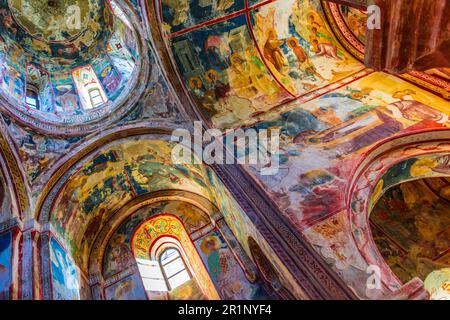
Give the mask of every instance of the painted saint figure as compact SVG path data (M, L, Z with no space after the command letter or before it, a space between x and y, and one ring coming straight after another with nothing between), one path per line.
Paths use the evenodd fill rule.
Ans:
M273 29L268 31L268 37L266 42L264 46L264 57L269 61L270 61L277 71L281 73L284 67L288 66L287 62L280 47L284 44L284 41L277 39L275 31Z
M299 43L297 38L293 37L288 40L288 44L290 48L291 48L298 60L300 69L304 70L308 75L313 75L317 76L320 80L325 80L317 71L315 67L310 60L306 53L303 49Z

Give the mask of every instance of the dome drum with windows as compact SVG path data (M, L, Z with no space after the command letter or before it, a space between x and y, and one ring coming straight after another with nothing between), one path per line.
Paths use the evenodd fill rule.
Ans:
M137 100L129 96L125 97L127 92L141 93L138 82L143 73L141 54L144 45L141 40L136 17L121 1L83 0L0 0L0 107L8 113L29 126L49 132L72 134L96 129L108 119L122 117L128 107Z

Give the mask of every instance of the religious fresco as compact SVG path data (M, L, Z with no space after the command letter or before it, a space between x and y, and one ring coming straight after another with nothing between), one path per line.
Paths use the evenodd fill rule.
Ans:
M450 296L450 280L449 282L450 276L450 268L445 268L440 270L432 272L426 279L423 285L430 295L430 300L449 300Z
M74 80L71 74L67 73L62 74L52 74L51 78L52 82L53 90L55 97L55 110L62 113L69 114L75 114L81 112L81 105L80 100Z
M123 92L137 76L136 66L140 55L137 39L138 35L121 10L121 18L115 16L115 12L119 12L118 6L114 3L115 11L104 1L75 1L41 3L37 1L28 2L22 7L22 1L5 1L0 1L0 16L2 16L0 27L0 63L0 93L10 98L9 102L14 105L11 112L16 114L22 120L33 123L34 118L45 121L44 130L49 130L49 123L57 125L73 125L86 123L107 116L111 110L116 108L119 101L123 100ZM84 82L93 78L98 78L101 101L95 92L85 90ZM71 71L90 68L94 70L89 78L82 81ZM72 10L80 10L81 21L66 20L64 13L76 14ZM36 101L31 104L26 99L26 95L35 94L29 92L37 92ZM66 24L79 24L79 29L69 28ZM37 14L29 15L29 10L35 10ZM93 107L90 100L97 100ZM66 22L60 23L60 18Z
M232 299L245 300L257 300L267 298L267 294L261 286L257 283L253 284L249 283L240 265L239 265L225 241L218 231L213 231L195 242L196 247L202 258L204 263L208 270L212 280L217 288L222 299L228 300Z
M13 269L12 262L12 232L8 232L0 235L0 300L9 300L10 294L10 290L12 283L12 267Z
M353 34L361 43L365 44L366 40L367 13L359 9L348 6L343 5L339 5L340 12L346 24L349 29Z
M146 300L147 298L145 290L143 286L142 287L142 282L138 274L134 274L130 276L121 280L105 289L105 300Z
M411 158L400 162L389 168L383 175L377 183L370 200L372 208L376 204L377 200L390 188L406 181L417 179L424 177L439 177L445 175L450 175L450 155L446 154L441 154L437 155L427 155ZM436 180L433 179L429 181L434 181L432 188L438 188L439 186Z
M78 142L81 138L78 137L74 138L57 139L35 133L31 130L23 128L12 120L5 117L3 119L8 126L10 133L14 139L26 173L30 182L34 182L37 183L41 174L53 164L55 160L65 154L74 143Z
M364 68L361 64L351 56L341 47L328 27L319 3L314 1L302 3L295 0L290 1L276 2L261 7L252 12L253 31L261 51L271 72L290 93L297 96L337 81ZM301 22L306 21L306 25Z
M162 0L160 3L162 13L163 27L167 32L178 32L184 29L198 25L211 20L219 19L227 15L235 12L244 9L244 0L220 0L216 1L212 0Z
M173 215L177 217L183 222L183 226L188 234L190 234L195 231L210 223L209 218L204 213L194 206L180 201L167 201L147 206L135 212L130 219L123 223L110 240L109 244L105 250L105 257L103 261L103 274L106 279L125 270L135 263L134 258L130 250L131 238L135 230L141 222L151 217L170 212ZM144 259L149 252L144 252Z
M20 72L10 64L6 61L6 56L7 49L0 40L0 90L1 92L14 98L19 101L24 101L25 97L25 87L26 81L24 72Z
M188 265L195 281L204 293L207 299L219 299L218 293L211 280L211 276L207 271L201 261L199 255L194 246L190 236L187 232L182 221L169 214L162 214L149 219L141 224L135 231L132 237L130 245L132 249L133 254L136 259L157 259L152 254L154 244L162 238L176 238L180 245L179 248L185 261Z
M248 256L252 255L247 238L250 236L258 243L264 253L272 259L271 261L279 272L280 279L282 283L291 293L300 297L303 293L295 283L289 272L273 250L261 234L259 233L251 219L239 205L228 190L216 175L212 169L207 168L206 171L212 195L211 197L216 200L217 205L224 218L231 230L233 234L239 242L242 247L246 252Z
M34 87L38 91L39 103L39 108L46 112L53 112L54 102L54 98L51 83L50 75L45 71L32 65L26 65L26 85Z
M74 254L74 258L81 268L86 268L88 250L102 222L107 221L114 208L120 207L135 197L154 191L168 189L184 190L207 195L207 186L203 179L202 167L198 165L173 165L171 159L172 143L161 141L141 140L143 141L129 141L100 152L94 156L93 160L85 164L69 181L58 199L52 215L51 220L57 231L69 239L70 251ZM80 233L80 228L85 231Z
M177 239L186 261L190 268L195 280L194 287L186 285L168 293L172 297L187 299L199 298L203 297L203 293L199 296L199 287L207 298L215 299L219 298L206 270L201 261L189 235L192 227L191 223L197 219L205 220L205 215L199 212L195 214L190 211L187 216L185 209L194 207L183 202L176 201L175 203L169 202L164 202L141 209L135 213L121 225L111 238L105 251L103 262L103 275L105 279L109 279L136 265L136 259L140 259L153 261L157 258L150 255L154 245L163 238ZM151 291L147 292L149 299L164 299L166 293ZM176 215L168 214L168 212L175 213ZM211 222L205 221L201 225Z
M47 3L39 1L2 0L0 3L2 39L8 44L13 43L18 44L27 52L32 55L32 62L44 67L50 72L58 71L51 68L58 68L77 67L82 63L88 61L95 51L102 51L113 29L113 22L111 13L105 1L82 1L78 0L58 2L52 7L47 6ZM80 24L72 19L65 19L66 14L73 15L74 5L80 9Z
M6 221L11 218L12 214L12 207L11 196L6 186L5 179L2 173L0 171L0 224Z
M299 229L303 229L326 217L343 209L344 201L342 190L348 185L348 178L361 156L375 144L403 133L433 128L446 128L450 123L447 113L450 107L449 103L395 77L380 73L373 73L342 88L323 95L318 99L298 106L298 108L274 117L274 120L263 122L255 126L256 129L280 128L280 169L276 175L268 176L261 176L256 167L249 168L265 186L270 196Z
M300 2L291 0L282 2L278 1L252 8L248 14L232 15L226 18L180 32L171 34L169 42L180 72L193 99L199 106L206 119L217 127L233 127L253 123L265 113L304 95L343 80L365 68L342 48L327 25L319 1ZM194 6L187 10L190 13L196 12ZM308 21L307 25L301 24L303 20Z
M148 58L153 67L152 67L149 81L146 88L143 96L137 104L136 108L126 116L124 123L125 122L141 119L160 119L178 121L185 120L186 116L183 112L177 97L175 93L171 89L161 69L158 65L156 61L154 52L149 48L148 54Z
M124 223L118 229L111 238L105 252L105 257L103 261L103 273L106 280L137 264L135 259L151 259L148 254L152 252L153 244L157 241L161 241L161 237L169 237L177 239L195 278L195 283L194 287L189 283L169 293L169 297L180 299L218 298L217 293L224 299L264 299L268 296L259 284L251 284L246 278L244 272L221 235L216 231L208 233L195 240L195 248L192 244L189 234L203 228L202 225L209 224L207 220L193 227L192 223L199 219L204 220L205 213L193 213L191 206L179 201L173 202L162 202L162 203L141 209L134 214ZM148 292L149 298L154 299L164 299L165 295L159 292ZM174 219L172 215L163 214L168 212L174 212L180 219ZM199 286L203 292L205 296L198 291ZM198 260L200 255L203 260Z
M450 267L450 227L449 204L448 200L435 193L428 185L441 178L428 178L399 184L387 190L375 205L371 213L370 218L374 240L384 258L390 267L403 283L410 281L414 276L424 280L432 271Z
M51 271L52 276L53 300L79 300L80 289L79 280L76 268L71 258L67 253L64 248L60 245L56 239L52 237L50 243Z
M9 132L13 136L28 177L31 183L37 184L41 176L57 159L66 154L72 146L80 141L83 137L60 138L43 135L22 127L10 118L3 117L9 128ZM143 97L133 111L119 123L124 124L141 119L172 119L176 121L183 120L184 115L179 109L179 102L170 89L159 67L155 65L152 69L150 79ZM71 75L51 74L51 80L56 102L56 112L72 114L80 113L81 107L78 94ZM100 59L93 66L96 73L106 92L116 84L118 79L120 79L119 87L122 89L124 79L115 66L108 61ZM154 64L154 53L149 50L149 57ZM111 92L109 98L113 99L119 92ZM60 84L55 86L56 82Z
M92 67L97 75L99 80L103 87L108 98L113 100L117 98L124 86L121 76L112 62L109 56L104 59L100 60L97 63L93 63Z
M449 128L449 103L392 75L367 69L352 56L324 13L320 0L155 0L162 31L186 89L210 126L219 128L252 127L259 129L281 129L280 171L274 176L259 176L258 167L247 166L257 189L261 186L296 232L301 233L359 298L374 298L365 291L367 260L355 241L355 225L349 219L349 208L358 204L344 197L354 170L379 142L394 146L393 139L403 135ZM54 297L89 298L82 290L89 291L88 262L95 241L117 210L138 197L160 190L185 190L203 196L216 205L231 230L214 227L200 209L179 201L164 201L141 208L112 229L100 269L106 281L99 289L106 299L203 299L214 296L249 299L263 299L269 297L258 283L251 284L230 246L238 244L253 259L249 237L253 238L280 276L280 285L297 298L307 297L281 255L270 246L273 242L259 233L259 213L244 211L211 168L200 166L174 166L169 158L173 144L127 138L86 156L87 162L74 164L57 183L40 213L49 210L51 230L64 246L51 242ZM101 108L88 115L85 109L93 109L78 89L85 81L96 85L105 101L120 100L122 92L134 92L129 83L138 79L145 91L137 103L113 124L117 130L147 121L152 126L190 121L170 83L174 75L162 69L156 42L146 33L148 52L141 52L140 44L127 14L112 1L111 7L98 0L101 18L85 19L92 9L91 0L82 2L82 29L60 30L70 27L61 23L57 29L38 29L36 24L43 19L42 10L29 19L35 7L44 5L30 0L22 14L10 15L8 6L17 5L20 1L2 2L0 33L0 89L3 96L24 102L29 84L38 87L40 96L40 111L50 113L42 118L71 125L96 120ZM437 217L450 197L448 178L429 179L419 182L398 183L424 177L449 175L449 155L413 156L391 167L381 176L377 186L371 190L370 207L375 206L372 218L372 232L364 233L361 238L370 240L372 235L387 261L404 283L416 275L423 279L431 271L448 265L448 222ZM63 134L52 137L53 128L37 133L4 115L3 119L12 138L30 184L33 202L44 184L53 181L46 173L66 155L78 157L75 150L91 143L92 136L67 137ZM167 294L145 291L133 252L148 258L150 242L167 234L179 238L186 257L195 257L189 266L198 276ZM365 12L335 4L347 28L362 45L365 41ZM134 78L144 55L151 66L149 82L143 84L144 77ZM2 203L0 223L10 220L10 198L0 192ZM33 40L22 45L9 37L14 31L11 27L33 36ZM95 38L89 46L79 48L68 44L84 37L84 31ZM429 69L426 74L448 81L447 69ZM144 220L161 215L172 215L177 222L162 219L141 225ZM143 19L141 2L130 0ZM114 127L99 122L102 130L113 131ZM72 77L72 72L79 61L80 73ZM73 289L78 276L79 296ZM0 249L0 283L3 263ZM383 213L375 215L383 202ZM147 21L142 20L139 27L147 27ZM409 156L407 149L397 157ZM63 9L58 2L55 12ZM78 0L65 2L77 5ZM99 29L91 34L91 27Z

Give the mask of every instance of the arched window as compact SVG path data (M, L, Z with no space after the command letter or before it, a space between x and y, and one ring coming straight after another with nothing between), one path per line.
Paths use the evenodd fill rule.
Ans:
M27 83L26 96L26 105L32 108L39 110L39 97L38 90L35 86L28 84Z
M168 287L169 291L174 289L185 283L191 279L191 276L182 257L177 249L173 248L167 248L161 253L159 260L160 265Z
M175 289L190 280L192 277L178 249L170 247L163 250L159 255L159 260L157 261L138 259L137 260L138 267L142 278L145 290L148 291L167 292Z
M94 89L89 90L89 96L93 107L96 107L103 104L104 102L103 98L99 89L96 88Z

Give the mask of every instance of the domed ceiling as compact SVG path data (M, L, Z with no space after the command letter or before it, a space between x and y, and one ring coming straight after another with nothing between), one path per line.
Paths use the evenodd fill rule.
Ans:
M91 124L109 116L130 99L121 94L137 84L138 75L141 71L140 64L140 36L131 20L138 21L136 17L124 13L122 0L109 1L97 0L0 0L0 93L3 99L1 105L9 113L30 125L46 131L56 131L65 133L85 131ZM114 112L115 119L124 114Z
M50 72L80 66L87 63L100 52L104 52L108 41L114 29L114 20L110 8L105 1L87 0L67 0L63 1L51 0L47 1L35 0L0 0L1 34L2 40L8 45L25 54L31 62L40 65Z

